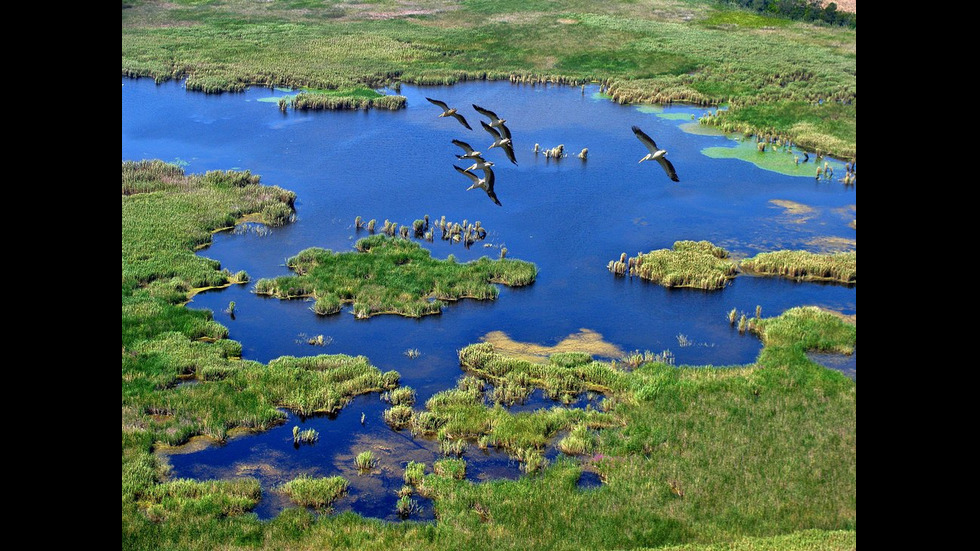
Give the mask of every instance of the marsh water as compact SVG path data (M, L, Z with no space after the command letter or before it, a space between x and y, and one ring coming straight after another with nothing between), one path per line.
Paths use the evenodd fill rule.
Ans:
M186 91L180 83L122 79L122 159L157 159L182 164L188 173L237 169L260 175L262 183L290 189L298 194L296 222L268 230L248 226L215 235L214 244L199 253L234 271L247 270L252 283L197 294L188 307L209 309L243 347L244 358L265 362L283 355L346 354L367 356L381 371L394 370L418 393L417 409L435 393L454 386L461 374L456 351L495 332L517 342L551 347L572 335L599 334L607 350L670 352L677 365L741 365L753 362L762 345L757 338L732 328L725 317L732 308L754 315L757 305L767 318L799 305L816 305L849 315L856 315L856 287L740 275L722 290L667 289L647 281L614 276L607 268L608 261L670 246L677 240L709 240L738 258L776 249L804 249L816 252L856 249L856 186L814 177L814 160L795 169L767 170L750 161L705 153L739 146L737 139L695 124L705 108L677 105L660 108L619 105L599 95L597 87L535 86L483 81L432 87L401 86L408 107L401 110L281 112L275 101L291 91L258 88L235 94L209 95ZM457 242L416 240L440 259L453 255L460 261L505 255L537 264L538 280L524 288L501 287L498 300L449 302L441 314L416 319L386 314L358 321L349 310L321 318L306 301L263 298L251 292L256 279L289 274L284 260L311 246L350 252L356 240L369 234L354 228L355 216L407 225L426 215L436 220L480 222L489 235L468 248ZM351 479L351 491L335 507L393 520L404 466L409 460L431 462L440 456L437 444L388 429L381 418L385 404L374 394L358 397L336 417L295 418L266 433L236 437L223 445L169 456L174 476L204 478L258 476L265 496L256 513L267 519L289 504L268 489L302 473ZM497 206L451 167L462 152L451 140L465 140L495 163ZM471 446L465 454L468 478L477 481L521 476L518 464L499 452L485 453ZM504 117L513 135L518 165L511 164L482 128L474 102ZM681 180L673 183L656 163L636 162L648 152L629 128L636 124L665 148ZM354 454L372 448L381 461L376 473L359 476L353 469ZM468 130L424 99L427 95L459 108L474 129ZM293 448L292 426L318 429L320 442ZM563 144L568 157L557 160L532 152L536 143L545 149ZM856 376L855 357L843 362L832 359L824 364ZM560 406L537 393L520 408ZM432 505L420 500L421 512L412 518L432 518ZM843 177L843 161L820 159L830 164ZM308 338L323 335L324 346L309 345ZM236 303L234 318L224 312L231 300ZM590 406L585 396L571 408ZM587 161L574 156L588 147Z

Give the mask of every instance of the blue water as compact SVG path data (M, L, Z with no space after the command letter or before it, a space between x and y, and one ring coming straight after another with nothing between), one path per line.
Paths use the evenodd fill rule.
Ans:
M409 107L398 111L281 112L271 99L289 92L255 88L239 94L208 95L185 91L181 84L122 79L122 159L159 159L184 164L187 173L246 168L269 184L297 192L297 222L265 232L221 233L203 254L233 271L246 270L254 283L196 295L189 307L209 309L243 347L244 358L265 362L282 355L347 354L367 356L379 369L399 371L402 384L416 388L419 404L461 377L456 351L495 330L517 341L551 345L586 327L624 351L672 352L678 365L738 365L753 362L761 347L759 340L730 328L725 315L734 308L753 316L757 304L766 318L798 305L814 305L856 315L856 288L741 275L720 291L670 290L642 280L614 277L605 266L619 256L669 247L677 240L710 240L740 258L775 249L822 250L822 242L855 240L856 187L769 172L738 159L711 159L700 153L704 147L736 145L729 136L688 134L680 127L705 110L688 106L667 106L662 116L594 97L597 87L524 86L501 82L473 82L451 86L401 86ZM508 257L534 262L540 270L535 284L522 288L502 287L498 300L449 303L441 315L415 319L387 315L357 321L349 310L324 318L312 313L309 302L263 298L251 292L256 279L288 274L283 260L312 245L346 252L366 232L353 229L354 217L409 224L427 214L434 220L481 222L489 234L470 248L440 240L421 242L436 257L469 260L485 255L496 259L504 246ZM331 445L292 448L292 418L284 427L195 453L170 457L177 476L226 476L232 464L255 462L267 452L283 478L311 470L325 475L348 474L338 458L354 450L362 438L397 451L376 483L354 486L342 508L391 519L404 465L413 455L437 453L435 445L386 428L380 418L385 405L373 395L359 398L335 419L306 420L332 433ZM454 138L466 141L495 163L498 207L451 167L462 150L450 143ZM512 130L518 165L511 164L481 127L472 102L497 112ZM629 129L635 123L665 148L682 181L670 182L658 164L636 162L648 152ZM424 97L439 98L460 109L474 130L440 114ZM544 149L563 144L569 157L551 161L531 152L536 142ZM813 210L804 217L789 213L771 200L799 202ZM266 497L258 513L267 517L284 505ZM464 457L480 473L478 451L472 446ZM323 334L329 345L309 346L305 338ZM358 423L362 408L368 417L369 432ZM236 302L234 319L224 312L230 300ZM574 157L583 148L590 149L587 162ZM517 476L516 464L496 470ZM404 352L416 348L422 355L412 360Z

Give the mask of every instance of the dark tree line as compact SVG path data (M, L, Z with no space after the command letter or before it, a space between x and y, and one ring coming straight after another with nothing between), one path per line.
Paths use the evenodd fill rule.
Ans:
M726 3L748 8L762 14L784 17L796 20L809 21L822 21L828 24L846 26L856 28L856 14L838 11L836 3L830 2L823 7L820 0L722 0Z

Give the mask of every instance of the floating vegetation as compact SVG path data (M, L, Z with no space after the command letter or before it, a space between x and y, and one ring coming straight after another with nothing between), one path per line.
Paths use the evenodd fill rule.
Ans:
M357 252L337 253L321 248L310 248L287 260L287 266L299 275L258 280L255 286L255 293L286 299L311 297L315 299L314 312L323 315L338 312L343 303L353 303L353 313L358 319L380 314L396 314L413 317L440 313L445 302L463 299L494 300L499 292L495 284L522 286L533 282L538 272L534 264L518 260L491 260L485 257L466 263L458 263L451 254L447 260L434 260L429 251L412 241L376 235L359 240L356 244Z
M729 280L735 277L737 270L736 263L728 259L728 252L706 241L676 241L671 249L662 249L640 254L635 257L628 257L624 252L618 261L609 261L607 268L616 275L638 276L670 288L677 287L686 287L713 290L724 288Z
M292 501L298 505L306 507L311 507L321 510L329 509L333 503L347 491L349 482L341 476L323 477L314 477L304 474L279 486L275 490L287 496Z
M798 163L798 154L789 142L779 142L783 145L775 145L762 141L756 142L752 140L746 139L739 142L733 147L710 147L702 149L702 154L715 159L737 159L753 163L759 168L790 176L807 177L813 178L815 169L811 163ZM844 163L837 161L825 161L829 167L843 170ZM833 171L832 169L829 176L824 176L825 167L821 165L817 168L819 172L818 177L831 178Z
M856 251L827 254L818 254L800 250L794 251L784 250L758 254L754 257L742 260L740 265L743 269L757 274L777 276L800 280L813 281L829 281L846 284L856 284Z

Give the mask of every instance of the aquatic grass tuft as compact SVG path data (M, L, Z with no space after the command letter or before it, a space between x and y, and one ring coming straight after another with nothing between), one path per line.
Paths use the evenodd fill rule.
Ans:
M359 474L366 474L371 472L377 464L377 460L374 455L370 450L366 450L357 454L355 458L355 466L357 469Z
M313 444L319 439L319 432L313 429L300 430L298 426L294 426L292 432L294 445L298 445L302 443Z
M274 490L285 495L292 501L298 505L306 507L311 507L321 510L330 508L333 503L347 491L349 482L341 476L323 477L314 477L304 474L279 486Z
M403 477L406 484L413 486L418 486L421 482L425 474L425 464L421 462L411 461L406 465Z
M443 458L436 460L433 464L433 470L434 474L459 480L465 479L466 467L466 461L460 458Z

